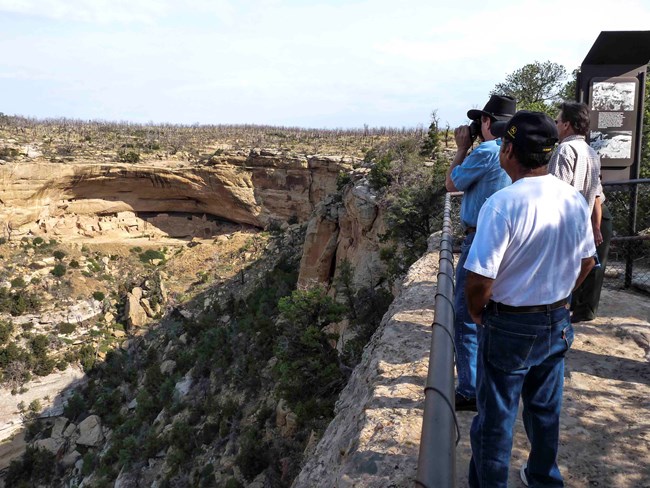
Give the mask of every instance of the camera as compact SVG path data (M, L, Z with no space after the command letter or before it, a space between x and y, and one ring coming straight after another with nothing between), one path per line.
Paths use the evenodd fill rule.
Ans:
M480 118L472 121L469 126L470 137L473 142L481 133L481 120Z

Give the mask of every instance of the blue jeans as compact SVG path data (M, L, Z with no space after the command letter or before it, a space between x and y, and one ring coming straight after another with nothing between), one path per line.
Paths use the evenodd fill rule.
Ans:
M461 252L456 269L455 296L455 321L454 325L455 357L457 376L457 384L456 391L467 398L474 398L476 394L476 361L478 345L477 336L477 326L473 323L468 311L465 296L465 284L467 272L464 267L475 233L470 233L465 238L461 246Z
M469 471L469 487L506 488L513 440L513 429L517 414L520 395L523 401L523 421L531 446L526 473L531 488L563 487L564 483L557 464L559 425L564 380L564 357L573 342L573 331L569 318L569 311L563 307L549 312L521 314L487 311L483 315L483 329L479 336L477 392L478 413L473 420L470 433L472 453Z

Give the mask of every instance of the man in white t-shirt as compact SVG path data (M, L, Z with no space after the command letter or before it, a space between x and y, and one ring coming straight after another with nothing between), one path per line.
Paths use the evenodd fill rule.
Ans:
M531 486L564 487L556 461L563 382L564 356L574 339L568 308L568 296L594 266L595 247L590 225L590 212L586 201L576 189L547 172L547 165L558 138L556 126L548 116L537 112L519 111L508 123L496 123L493 132L501 136L500 164L512 179L512 185L497 192L485 202L479 214L476 234L465 265L468 272L466 294L470 316L480 325L477 373L477 393L478 415L474 418L471 429L472 460L470 464L469 481L471 487L506 488L512 444L512 433L521 395L524 404L523 419L531 445L528 462L521 470L522 479Z

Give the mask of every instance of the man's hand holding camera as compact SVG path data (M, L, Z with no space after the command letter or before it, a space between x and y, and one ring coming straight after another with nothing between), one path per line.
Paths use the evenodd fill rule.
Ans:
M456 128L454 132L454 136L456 145L459 152L463 152L463 155L466 155L467 151L468 151L472 144L472 139L470 133L470 127L467 125L463 125Z

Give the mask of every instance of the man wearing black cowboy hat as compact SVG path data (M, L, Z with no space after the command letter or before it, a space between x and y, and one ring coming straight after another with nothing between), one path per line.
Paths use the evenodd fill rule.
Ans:
M448 191L464 191L461 207L461 220L466 236L461 248L461 254L456 268L455 325L455 343L457 378L455 401L456 410L476 410L476 371L477 329L468 313L464 295L465 281L467 273L463 266L475 234L479 211L485 200L498 190L510 184L511 180L499 165L499 147L491 129L493 122L507 120L514 115L516 108L516 100L508 96L492 95L483 110L472 109L467 112L468 118L472 120L471 126L465 125L457 128L454 133L457 148L457 152L446 175L446 187ZM470 127L474 128L482 142L468 155L474 138Z

